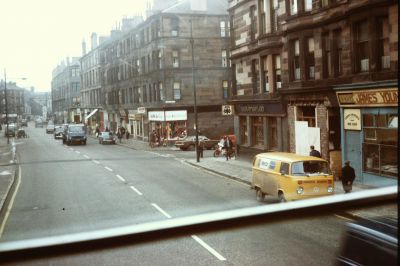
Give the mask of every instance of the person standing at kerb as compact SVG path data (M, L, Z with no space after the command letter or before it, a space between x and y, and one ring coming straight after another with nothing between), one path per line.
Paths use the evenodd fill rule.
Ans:
M342 179L343 191L344 189L345 193L349 193L352 189L352 185L354 181L355 177L355 173L354 168L353 169L350 165L350 161L346 160L348 161L345 161L345 165L342 169Z

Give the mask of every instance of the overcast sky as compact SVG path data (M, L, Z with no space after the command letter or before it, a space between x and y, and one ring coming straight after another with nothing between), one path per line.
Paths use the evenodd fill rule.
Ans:
M90 47L90 37L93 32L103 35L109 35L110 30L125 17L129 17L139 13L144 15L145 6L148 0L20 0L0 0L0 32L1 36L0 49L0 80L4 80L4 69L6 69L7 81L15 81L20 87L29 87L34 86L36 91L50 91L52 70L63 60L67 57L81 57L81 40L86 39L88 51ZM25 81L21 81L21 77L27 77Z

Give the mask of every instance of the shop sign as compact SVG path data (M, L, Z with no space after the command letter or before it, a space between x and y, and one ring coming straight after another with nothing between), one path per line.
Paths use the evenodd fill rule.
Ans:
M148 114L148 120L151 121L165 121L165 115L164 111L149 111Z
M344 109L344 129L347 130L356 130L361 131L361 113L360 109Z
M222 105L222 115L227 116L233 115L233 106L231 105Z
M127 116L126 115L126 114L125 110L119 110L120 115L123 117Z
M398 92L396 87L392 89L369 90L351 91L341 92L337 92L337 96L340 106L398 106Z
M142 120L142 115L140 114L129 114L128 117L129 120L137 120L135 121L140 120L138 121Z
M144 107L138 107L137 110L138 113L141 114L145 114L146 110L146 108Z
M284 114L284 111L281 103L269 103L267 104L240 104L236 105L236 113L241 114L265 114L280 115Z
M187 119L187 111L185 110L180 110L178 111L165 111L165 121L186 121Z

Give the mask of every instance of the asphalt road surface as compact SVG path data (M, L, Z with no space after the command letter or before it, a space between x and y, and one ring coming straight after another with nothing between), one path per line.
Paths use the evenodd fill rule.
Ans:
M247 185L202 171L184 163L184 159L168 154L156 153L129 149L118 145L99 145L95 139L89 139L87 145L64 146L61 140L55 140L51 134L45 134L45 128L28 127L27 131L30 136L28 139L16 140L21 166L21 181L3 232L0 232L0 243L4 241L19 240L116 227L185 216L260 205ZM59 264L142 265L322 265L334 264L345 220L335 216L328 217L291 221L266 225L178 238L104 251L96 253L77 254L68 258L54 258L46 263ZM44 263L44 261L31 261L26 264Z

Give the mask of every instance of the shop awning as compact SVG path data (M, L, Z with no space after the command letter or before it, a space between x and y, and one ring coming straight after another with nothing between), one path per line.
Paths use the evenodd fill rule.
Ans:
M86 123L88 119L95 114L98 110L99 109L95 109L87 116L86 116L85 121Z

